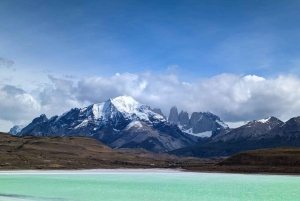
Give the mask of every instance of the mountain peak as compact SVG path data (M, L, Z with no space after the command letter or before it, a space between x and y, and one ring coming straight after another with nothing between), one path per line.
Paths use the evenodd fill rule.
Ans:
M152 111L151 108L146 105L142 104L138 102L130 96L118 96L120 97L113 98L101 103L93 104L80 110L83 116L82 117L91 115L91 118L96 122L98 122L99 128L103 126L113 122L114 129L123 129L124 125L119 125L123 118L127 122L134 120L140 120L146 122L151 122L155 119L158 121L166 121L164 117ZM85 121L83 125L88 121Z
M268 122L271 118L272 117L267 117L269 118L259 119L261 120L256 120L257 122L264 123Z
M248 123L247 125L249 125L259 123L264 124L268 124L276 122L282 123L282 121L275 117L271 116L263 119L258 120L254 120Z
M83 108L73 109L60 116L55 116L49 119L49 120L43 115L21 130L20 136L29 134L37 136L87 136L97 139L114 148L144 148L151 151L160 152L168 151L184 147L184 146L193 144L197 141L187 137L180 131L176 125L171 124L161 115L153 111L149 106L139 103L130 96L118 96L120 97L113 98L101 103L92 104Z
M131 102L137 102L135 99L130 96L126 95L122 95L124 96L120 96L113 98L109 99L112 101L116 101Z
M127 113L133 113L137 111L137 109L143 104L141 104L131 97L129 96L127 96L123 95L125 96L121 96L111 99L110 100L110 101L119 111Z

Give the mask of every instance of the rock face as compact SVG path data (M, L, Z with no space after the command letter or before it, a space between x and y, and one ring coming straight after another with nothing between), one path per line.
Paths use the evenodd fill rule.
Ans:
M216 131L222 129L222 130L228 127L224 122L221 122L220 118L217 116L209 112L193 112L191 116L190 123L193 133L200 133L208 131Z
M26 126L17 134L15 135L21 136L25 133L27 133L33 129L35 129L35 128L43 123L48 121L48 119L45 114L43 114L38 117L34 119L33 120L30 124Z
M87 107L79 109L75 108L59 116L54 116L49 119L44 115L42 115L34 120L19 133L22 136L29 134L37 136L85 136L94 138L113 148L143 148L155 152L164 152L180 148L194 144L195 140L184 135L177 126L166 121L164 117L157 113L153 112L150 107L139 103L129 96L122 96L97 104L93 104Z
M300 116L298 117L296 117L292 118L286 122L284 123L279 124L272 129L271 129L259 136L258 137L259 140L266 140L266 141L270 139L280 139L283 145L284 144L290 144L290 146L298 146L296 145L300 144Z
M291 118L291 119L284 123L280 120L274 117L270 117L264 119L251 121L251 122L238 128L225 130L212 138L204 144L199 144L173 151L171 153L176 155L183 156L209 157L222 156L230 156L237 153L244 151L265 148L285 147L288 146L296 147L300 147L300 117Z
M193 112L191 116L191 118L189 118L189 114L185 111L181 111L178 116L177 108L175 106L171 108L169 117L169 121L178 125L179 127L184 133L195 136L199 138L208 138L217 134L226 129L228 129L228 126L217 116L209 112Z
M161 109L157 108L154 108L153 111L154 112L161 115L162 116L166 119L166 116L162 113Z
M190 127L190 122L188 113L185 111L181 111L179 114L178 118L179 122L179 123L182 127L184 129L189 129Z
M168 120L169 122L177 124L178 122L178 111L176 106L173 106L170 111L169 117Z

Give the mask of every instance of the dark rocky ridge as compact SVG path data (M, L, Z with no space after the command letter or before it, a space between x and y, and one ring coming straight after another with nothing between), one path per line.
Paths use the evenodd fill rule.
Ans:
M28 133L29 132L33 129L35 129L35 127L43 123L48 121L48 119L45 114L43 114L38 117L32 120L32 122L21 130L20 133L16 134L20 136L24 134L24 133Z
M274 117L272 117L262 120L255 120L248 123L247 124L232 130L228 132L221 133L213 138L212 140L213 142L224 141L224 142L228 141L249 140L255 140L276 127L276 126L280 126L284 124L282 121Z
M175 106L171 108L169 116L169 122L176 124L180 127L182 131L192 135L195 134L203 133L208 131L212 132L212 136L217 134L223 130L228 128L228 126L217 116L209 112L193 112L190 118L189 119L189 114L185 111L181 111L178 115L178 112L176 106Z
M219 126L217 122L216 124L216 120L218 120L220 121L217 116L212 114L208 112L207 113L199 112L193 112L190 119L190 125L193 130L194 133L201 133L207 131L213 131L213 132L218 130L218 128L221 129L220 124Z
M271 117L266 119L255 121L250 122L247 124L238 128L230 130L227 132L223 132L204 143L198 144L172 151L169 153L181 156L207 157L224 156L230 156L243 151L260 149L265 148L273 148L286 146L293 147L300 147L300 117L296 117L291 119L285 123L274 117Z
M295 144L299 143L300 133L300 116L298 117L296 117L292 118L286 122L284 123L279 124L272 129L260 136L259 135L259 139L266 140L270 138L281 138L284 142L288 142L293 140L291 139L295 139Z

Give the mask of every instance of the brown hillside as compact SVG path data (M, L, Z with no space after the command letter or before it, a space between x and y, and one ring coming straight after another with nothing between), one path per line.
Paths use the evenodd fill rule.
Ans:
M221 159L203 159L186 157L182 158L167 154L160 154L154 153L141 149L123 149L115 150L108 147L96 140L84 137L36 137L32 136L18 137L3 133L0 133L0 170L19 169L90 169L105 168L109 169L114 168L181 168L191 171L248 173L279 173L300 174L300 148L286 148L264 149L240 153L217 163Z
M18 137L3 133L0 133L0 169L80 169L103 168L182 168L203 165L203 160L193 158L181 159L175 156L165 154L161 155L152 153L144 150L132 150L128 149L118 150L114 150L106 146L100 142L94 139L83 137L36 137L32 136Z
M281 173L300 173L300 148L282 147L281 148L263 149L255 150L244 152L239 153L219 163L218 165L231 171L240 172L263 172L276 173L274 172Z

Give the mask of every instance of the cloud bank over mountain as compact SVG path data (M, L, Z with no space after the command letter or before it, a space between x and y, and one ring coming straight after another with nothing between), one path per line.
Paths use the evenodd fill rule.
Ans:
M32 91L26 91L20 86L16 86L0 84L0 129L6 131L11 125L21 123L27 123L40 114L45 113L49 116L60 114L74 107L82 107L92 103L97 103L121 95L127 95L131 96L140 102L153 107L161 108L165 115L168 115L168 111L173 105L177 106L179 110L183 109L190 113L196 111L210 111L218 115L227 122L244 122L255 119L259 119L270 116L275 116L283 120L286 120L291 117L300 115L300 79L293 75L282 75L275 78L265 78L254 75L247 75L221 74L210 78L200 79L190 82L181 82L178 76L171 74L154 74L146 71L146 73L134 74L127 73L119 74L109 77L96 76L83 78L76 81L71 79L49 76L49 84L39 86L45 86Z

